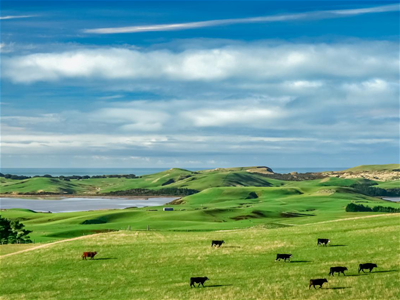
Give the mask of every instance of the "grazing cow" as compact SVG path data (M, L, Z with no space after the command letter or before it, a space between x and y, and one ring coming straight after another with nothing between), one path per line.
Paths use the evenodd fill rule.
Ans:
M225 243L223 240L212 240L211 247L216 246L221 247L222 244Z
M281 259L284 259L285 263L288 258L289 261L289 263L292 256L292 254L277 254L277 259L276 257L275 263L278 259L279 262Z
M330 275L334 276L334 273L338 273L339 277L341 272L344 276L346 274L343 272L349 270L345 267L331 267L330 270L329 276Z
M86 260L87 256L88 257L92 259L94 258L94 256L98 253L96 252L83 252L82 259Z
M315 287L313 288L316 289L315 286L317 285L321 286L319 287L322 288L323 283L328 282L327 279L323 278L325 279L311 279L309 284L309 288L310 290L311 286Z
M369 272L371 272L373 268L377 268L377 265L373 263L366 263L364 264L359 264L359 268L358 273L360 273L360 271L363 271L365 274L364 269L369 269Z
M196 285L198 282L198 286L199 288L200 284L204 287L204 282L210 279L207 277L191 277L190 280L190 288L195 287L195 283Z
M317 246L321 244L321 245L328 246L326 245L331 242L330 241L329 239L318 239L317 244Z

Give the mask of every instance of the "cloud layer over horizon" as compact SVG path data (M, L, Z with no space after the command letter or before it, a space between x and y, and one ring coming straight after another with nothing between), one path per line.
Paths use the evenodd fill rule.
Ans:
M383 36L398 17L398 3L376 7L347 4L339 5L326 3L289 10L286 6L256 2L272 16L245 18L259 12L243 3L229 10L184 15L198 9L166 6L158 11L144 3L124 3L131 9L114 8L111 4L102 10L115 17L107 23L103 15L86 3L80 11L74 5L69 11L79 11L81 22L52 18L46 22L23 18L3 22L10 33L2 33L1 52L1 146L3 167L82 167L216 167L250 165L266 165L271 167L306 166L350 167L357 164L398 162L400 130L399 125L399 53L398 32ZM82 29L121 21L121 25L129 23L133 15L145 27L122 29L128 32L142 32L134 35L93 35L82 33ZM40 11L22 11L6 10L5 15L25 16L42 15ZM181 24L178 29L199 28L195 31L170 30L169 25L159 25L153 20L160 20L160 24ZM315 36L306 35L317 31L321 25L322 33ZM204 22L186 22L199 19L212 20ZM359 34L346 36L348 29ZM51 16L49 12L43 11L43 16ZM105 33L115 33L120 28ZM269 36L276 31L276 37Z

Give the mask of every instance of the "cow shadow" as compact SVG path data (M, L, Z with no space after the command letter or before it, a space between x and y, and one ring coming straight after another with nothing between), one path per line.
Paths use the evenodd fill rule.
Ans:
M112 260L117 258L96 258L98 259L93 259L96 260Z
M376 271L372 271L371 274L374 273L382 273L395 272L399 272L399 270L395 269L393 270L388 270Z
M343 247L348 245L336 244L338 245L331 245L328 247Z
M312 261L302 260L298 260L296 261L292 261L289 263L308 263Z
M224 248L242 248L239 246L224 246Z
M375 271L362 273L350 275L345 275L347 276L354 277L359 276L363 276L379 273L384 273L395 272L399 272L399 270L395 269L393 270L389 270Z
M207 285L203 287L208 288L222 287L227 286L232 286L232 284L227 284L225 285Z
M331 288L327 288L325 289L335 290L339 290L351 288L352 287L333 287Z

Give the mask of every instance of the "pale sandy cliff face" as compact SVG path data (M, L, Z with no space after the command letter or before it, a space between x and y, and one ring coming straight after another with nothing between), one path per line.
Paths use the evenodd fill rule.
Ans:
M348 179L355 178L363 178L371 180L380 181L387 181L396 180L400 179L400 171L384 170L379 171L353 171L355 172L347 171L335 171L316 173L308 173L308 177L313 175L317 178L322 178L326 177L326 181L330 177L344 178ZM302 180L306 180L306 178L303 178L305 174L300 174L296 172L293 172L289 174L284 174L274 173L273 170L267 167L251 167L245 170L251 173L258 173L267 175L271 175L271 177L276 177L283 176L282 180L295 180L297 179Z
M273 170L267 167L252 167L254 168L250 168L245 171L252 173L271 174L274 174Z
M332 177L345 178L363 178L371 180L383 181L387 181L400 179L400 172L392 171L373 171L351 172L345 172L341 171L343 172L323 172L328 176Z

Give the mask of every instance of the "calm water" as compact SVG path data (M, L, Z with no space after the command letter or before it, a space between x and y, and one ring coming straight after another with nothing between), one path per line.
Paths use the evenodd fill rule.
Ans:
M41 198L32 198L28 199L18 198L0 198L0 208L3 209L19 208L28 209L36 211L68 212L108 209L123 209L129 207L142 207L163 205L177 198L178 197L167 197L140 199L114 198L82 198L78 197L74 198L59 198L59 200L52 199L44 200Z
M41 176L48 174L54 176L58 176L65 175L63 176L80 175L80 176L87 175L91 176L96 175L134 174L139 176L161 172L170 169L168 168L1 168L0 173L7 174L30 176L40 175ZM299 173L313 172L332 171L343 170L347 167L337 168L332 167L318 168L297 168L272 168L274 172L281 173L300 172ZM192 171L196 171L208 169L213 169L211 168L188 168Z
M394 202L400 202L400 197L386 197L382 198L382 199Z

